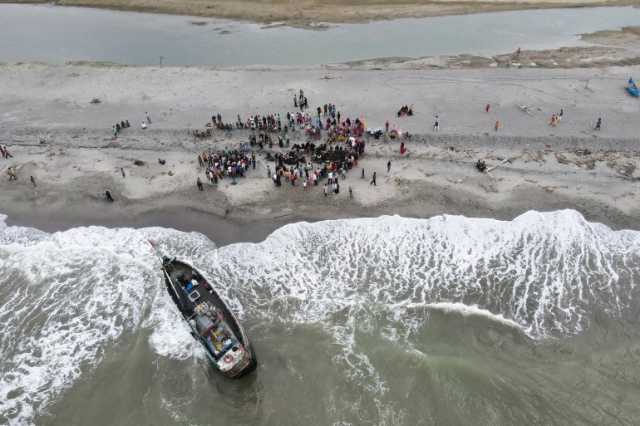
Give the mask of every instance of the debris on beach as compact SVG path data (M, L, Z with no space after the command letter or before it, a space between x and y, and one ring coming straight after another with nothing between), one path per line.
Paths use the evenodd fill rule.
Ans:
M91 99L90 104L100 104L101 102L102 101L98 98L92 98L92 101Z
M568 164L572 163L567 159L567 157L560 153L555 153L555 156L558 163L563 164Z
M134 165L139 166L144 166L146 163L144 161L140 160L134 160Z
M584 148L582 149L577 149L573 152L577 155L580 156L587 156L592 154L592 152L588 149Z
M636 167L635 163L631 162L627 162L617 168L616 171L620 174L626 177L632 177L636 169Z
M158 163L161 165L165 165L166 164L166 160L162 159L158 159Z

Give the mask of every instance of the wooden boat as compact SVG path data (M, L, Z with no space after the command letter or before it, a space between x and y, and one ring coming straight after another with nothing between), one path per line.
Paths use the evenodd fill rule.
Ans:
M215 368L225 376L231 378L238 378L254 370L257 365L257 360L246 333L234 315L204 277L191 265L173 258L163 257L162 262L162 268L167 289L173 300L181 312L183 317L190 327L192 336L202 345L208 358Z

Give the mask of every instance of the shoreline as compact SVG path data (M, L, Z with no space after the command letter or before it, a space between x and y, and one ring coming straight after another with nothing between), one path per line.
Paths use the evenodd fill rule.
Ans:
M173 0L165 0L151 4L143 0L58 0L52 5L57 6L83 7L108 10L162 14L225 19L269 25L278 24L309 30L322 30L316 24L365 23L375 21L405 18L419 18L526 10L625 6L640 7L638 0L572 0L530 1L525 0L507 1L476 0L466 1L416 1L412 3L405 3L389 0L385 3L351 1L327 4L316 0L307 0L303 5L291 8L288 3L266 4L262 2L249 0L215 0L207 4L193 0L185 2L177 2ZM0 3L15 4L49 4L47 0L0 0Z
M640 162L637 119L638 100L628 96L623 88L629 75L640 74L640 67L558 70L543 69L331 71L332 79L325 79L327 70L224 71L199 68L26 66L0 66L0 110L4 111L0 125L0 144L7 146L14 158L0 160L0 212L9 216L8 223L31 226L50 231L85 225L128 226L164 226L201 232L220 244L243 240L261 240L278 227L290 222L387 215L423 218L444 214L510 219L529 210L576 209L590 221L603 223L615 229L640 229L640 192L637 188ZM231 122L236 115L292 112L291 96L303 87L312 108L324 102L335 103L344 116L363 117L368 128L384 127L385 119L395 128L411 132L407 154L399 154L400 140L368 139L365 155L341 183L342 192L324 198L321 186L304 191L300 185L275 187L267 175L266 152L257 151L257 167L233 185L227 179L198 191L195 179L204 177L196 159L198 152L236 147L248 141L248 131L214 131L211 137L196 140L188 130L201 128L217 112ZM133 125L114 140L110 128L112 123L127 118ZM412 103L414 117L396 118L397 107ZM549 116L561 108L566 112L561 125L549 126ZM601 114L606 122L602 131L592 131L593 121ZM478 158L486 161L490 173L479 173L474 166ZM147 110L154 118L147 130L139 128ZM304 131L290 133L292 143L305 142ZM435 113L440 116L442 130L436 133L431 129ZM11 183L6 176L9 165L17 170L18 180ZM102 200L107 187L117 201L109 204ZM368 184L372 172L378 172L378 186ZM492 128L496 119L505 124L498 133ZM366 169L366 179L360 179L360 168ZM31 186L29 176L34 176L38 187ZM484 112L487 101L492 105L491 112ZM348 186L353 188L353 200L348 197ZM100 104L89 103L95 97L102 99ZM276 144L271 151L283 152ZM393 164L386 173L387 160Z

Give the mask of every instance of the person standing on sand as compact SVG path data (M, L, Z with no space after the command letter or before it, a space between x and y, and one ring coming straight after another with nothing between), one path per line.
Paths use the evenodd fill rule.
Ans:
M490 109L490 105L488 102L485 107L485 112L488 113L489 113Z
M389 123L387 120L385 123L385 133L388 133L389 131Z
M494 128L496 132L501 128L501 124L499 120L498 119L495 123Z
M17 175L14 167L9 167L7 171L7 173L9 176L9 181L16 181L17 179Z
M30 176L30 180L34 188L37 187L35 179L33 176Z
M328 184L325 184L323 190L325 198L326 197L328 196Z
M197 183L197 188L201 191L203 191L203 184L199 176L197 179L196 185Z
M376 181L376 173L374 170L372 177L372 181L371 179L370 185L377 186Z
M364 168L362 168L361 173L361 179L365 179L365 172Z
M602 119L600 116L597 120L595 127L595 131L596 130L600 131L601 129L602 123Z
M108 202L114 202L114 200L109 190L106 190L105 193L105 197Z
M353 193L352 188L350 185L348 189L349 195L349 199L353 199Z
M121 173L123 178L124 178L126 177L124 169L121 167Z
M435 121L433 127L433 131L438 132L439 130L439 119L437 114L435 117Z
M391 168L391 163L390 159L387 163L387 173L389 173Z
M145 112L147 122L149 123L147 124L151 124L152 122L150 116L148 112Z

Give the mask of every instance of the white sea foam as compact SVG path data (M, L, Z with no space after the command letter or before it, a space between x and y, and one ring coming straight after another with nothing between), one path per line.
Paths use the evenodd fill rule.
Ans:
M424 308L431 310L436 310L448 313L452 313L459 314L463 316L479 316L502 324L511 327L521 330L523 329L521 325L499 314L495 314L486 309L479 308L477 305L467 305L460 303L441 302L439 303L428 303L424 304L416 303L401 304L396 306L407 309Z
M354 306L449 302L475 305L517 323L532 337L579 333L588 323L588 314L595 305L614 315L621 315L631 302L631 291L639 277L636 265L640 264L640 233L629 231L614 232L604 226L587 222L574 210L549 213L529 212L509 222L486 219L470 219L459 216L439 216L427 220L392 217L330 221L312 224L300 223L281 228L260 244L237 244L219 249L218 264L211 266L212 274L221 282L238 282L232 293L246 302L245 308L294 321L322 321L332 314Z
M260 244L236 244L219 249L202 235L157 228L139 230L90 227L49 234L29 228L7 226L0 216L0 328L0 419L7 418L12 425L28 423L88 368L96 367L108 346L116 344L122 333L151 328L149 344L160 355L182 360L200 352L163 287L158 260L147 241L154 239L161 251L189 260L207 276L240 317L289 323L320 323L344 349L338 359L372 395L384 393L387 386L369 356L359 348L358 336L383 330L382 338L390 340L409 339L413 331L428 325L424 316L416 314L416 306L483 316L523 330L533 338L580 333L589 323L590 314L596 307L618 317L628 315L634 297L638 299L637 281L640 277L640 233L633 231L613 231L602 225L588 223L575 211L563 211L548 213L529 212L509 222L444 215L425 220L387 217L292 224L279 229Z

